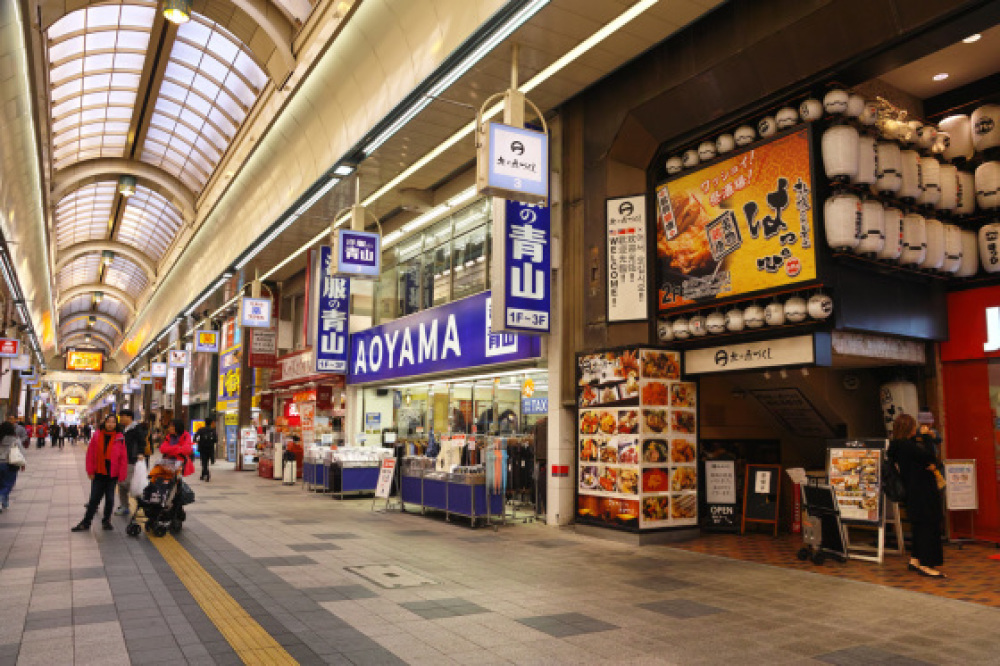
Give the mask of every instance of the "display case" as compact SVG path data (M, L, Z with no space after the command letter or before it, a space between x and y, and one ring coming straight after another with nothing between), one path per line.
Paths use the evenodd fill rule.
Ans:
M424 514L428 510L444 512L448 521L454 515L470 518L473 528L479 519L503 518L505 508L503 488L496 492L487 484L486 473L482 466L457 467L453 472L436 471L434 459L422 457L406 457L403 462L401 481L401 494L404 507L419 507Z
M324 487L336 497L342 498L348 495L374 494L377 485L381 463L384 458L391 457L393 453L392 449L369 447L344 447L330 452L330 462L328 466L328 476Z

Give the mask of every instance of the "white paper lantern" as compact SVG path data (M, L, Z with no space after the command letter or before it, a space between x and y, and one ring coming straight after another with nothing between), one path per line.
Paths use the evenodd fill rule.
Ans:
M1000 272L1000 223L995 222L983 225L979 230L978 241L980 259L983 270L989 273L996 273Z
M975 179L972 173L960 169L957 173L958 186L957 199L958 203L954 212L959 215L963 216L970 215L975 212L976 204L976 196Z
M721 154L727 153L733 150L735 146L735 140L733 134L721 134L716 141L716 148L718 153Z
M961 230L961 234L962 254L959 267L955 274L958 277L965 278L975 276L979 268L979 257L978 244L976 232L969 230Z
M700 144L697 150L700 161L708 161L715 158L717 154L715 142L705 141Z
M941 271L945 273L955 274L960 268L963 256L962 235L962 231L957 225L951 224L944 224L944 238L945 254L944 261L941 267Z
M791 323L799 323L805 320L807 316L807 304L804 298L798 297L793 297L784 302L784 313L787 320Z
M878 254L878 258L892 261L896 261L900 258L903 248L903 217L902 212L898 209L890 207L885 207L883 214L883 218L885 229L885 241L882 249Z
M867 185L873 185L876 181L876 166L877 160L876 145L876 141L873 136L866 134L862 134L859 138L859 145L858 168L857 173L850 181L856 184Z
M855 94L850 94L848 100L846 114L851 117L858 118L863 114L865 107L866 101L862 96Z
M691 149L684 152L682 156L682 161L684 168L690 169L698 165L700 161L697 150Z
M1000 147L1000 105L988 104L976 109L971 115L971 127L973 144L976 151L980 153L992 148Z
M888 141L879 141L876 148L877 152L876 189L884 193L893 193L898 192L902 184L901 173L902 162L900 148L896 143Z
M938 220L931 218L925 218L926 250L923 260L919 264L921 268L931 270L941 270L945 257L945 234L944 225Z
M924 151L929 151L933 148L937 135L937 128L931 125L924 125L918 130L916 142L919 148Z
M838 251L858 248L861 225L861 203L856 195L845 193L841 193L828 198L824 205L824 219L827 243L833 249Z
M916 200L920 193L920 155L914 150L903 150L901 153L901 186L898 192L898 196L905 200Z
M758 305L751 305L746 308L743 313L743 318L744 324L747 328L754 329L762 327L765 322L765 313L764 308Z
M680 157L675 156L670 158L666 162L666 171L668 175L674 175L681 172L683 169L683 163Z
M956 209L958 205L958 170L956 166L949 164L942 164L940 167L940 197L938 201L935 205L935 209L949 211Z
M825 112L832 115L845 114L848 108L849 95L845 90L837 89L832 89L824 97L823 104Z
M803 101L799 107L799 115L806 121L814 121L820 119L823 114L823 105L818 99L810 98Z
M734 133L734 138L736 145L741 147L746 146L754 142L756 135L755 131L752 127L744 125L736 129Z
M768 304L764 309L764 321L770 326L779 326L785 324L785 312L784 305L781 303L776 301Z
M859 164L859 135L856 129L848 125L834 125L827 129L822 136L822 154L825 172L829 179L847 179L857 176Z
M757 132L761 137L766 138L774 135L777 131L777 123L775 117L771 116L766 116L759 121L757 127Z
M807 312L811 318L819 320L825 320L832 314L833 308L833 300L829 295L821 293L811 296L807 303Z
M876 200L868 199L861 202L861 219L858 245L854 250L860 254L876 254L882 250L885 242L885 233L884 210L882 203Z
M917 203L921 205L933 205L939 200L941 195L940 180L940 164L935 157L922 157L920 161L920 194L917 199Z
M707 332L705 317L701 315L696 315L689 318L688 325L691 335L699 337L705 336Z
M659 320L657 324L657 336L660 342L670 342L674 340L673 328L670 322L662 320Z
M901 122L897 122L895 126L895 139L903 145L908 146L915 143L916 137L914 129L907 123Z
M910 213L903 216L903 248L900 258L900 263L904 265L919 265L925 260L927 248L927 238L925 221L923 217L915 213Z
M688 321L686 318L681 317L673 321L672 326L673 334L675 339L680 340L687 339L690 335L690 331Z
M864 109L859 119L862 124L869 127L877 124L878 118L878 104L874 101L866 101Z
M996 161L982 163L975 171L975 183L977 203L980 209L989 210L1000 207L1000 162Z
M943 159L943 155L950 145L950 135L946 132L939 131L934 144L931 150L932 154L939 159Z
M919 405L917 387L912 382L896 381L883 384L880 388L879 393L885 427L888 436L892 437L893 427L896 419L902 414L908 414L915 418L918 412Z
M949 135L950 139L949 144L943 152L944 160L968 160L972 158L975 151L972 140L971 119L966 115L953 115L942 120L939 124L939 129Z
M726 329L732 332L738 332L743 330L744 326L744 312L736 307L726 312L725 317L725 325Z
M923 126L922 122L918 120L911 120L906 123L910 130L908 144L915 146L919 135L920 130Z
M797 111L791 107L782 107L777 113L775 117L777 128L780 130L791 128L798 122L799 118Z
M716 311L708 315L705 320L705 326L709 334L720 334L725 332L726 328L726 317L722 312Z

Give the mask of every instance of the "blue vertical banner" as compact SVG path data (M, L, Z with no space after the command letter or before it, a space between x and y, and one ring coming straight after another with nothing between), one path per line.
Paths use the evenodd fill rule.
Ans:
M350 279L334 275L333 267L334 256L331 246L323 246L319 249L318 266L315 277L317 304L315 323L315 347L316 373L337 373L346 374L348 363L348 346L350 303Z
M493 210L493 248L494 252L492 274L494 316L492 318L491 331L498 332L549 333L551 324L551 229L549 208L510 200L494 199Z

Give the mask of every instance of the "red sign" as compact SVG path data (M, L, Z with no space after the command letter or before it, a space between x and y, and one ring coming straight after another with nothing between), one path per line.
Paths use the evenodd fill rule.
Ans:
M18 356L20 352L20 342L15 339L0 339L0 357L4 357L13 358Z
M317 409L322 410L328 410L332 408L333 387L330 385L319 385L316 390L316 397Z
M249 329L249 368L272 368L277 367L277 332L275 328Z
M260 407L261 411L267 412L271 412L273 410L275 397L273 393L268 394L264 394L260 396Z
M997 329L1000 320L1000 285L952 292L947 294L949 339L940 345L941 361L957 361L1000 357L1000 351L996 339L1000 333Z
M305 391L297 392L293 395L293 400L295 403L312 402L316 401L317 394L315 389Z

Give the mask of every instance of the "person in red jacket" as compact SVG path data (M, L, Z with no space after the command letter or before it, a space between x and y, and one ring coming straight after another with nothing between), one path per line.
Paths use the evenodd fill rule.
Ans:
M193 444L190 436L185 429L185 422L181 419L175 419L168 424L160 451L165 456L185 460L183 472L183 476L188 476L194 473L195 469L193 462Z
M104 507L102 525L105 530L113 529L110 521L114 504L114 494L118 483L128 477L128 464L127 453L123 435L117 429L117 417L111 413L104 421L102 427L93 434L86 453L86 468L88 476L91 480L91 492L85 516L79 524L72 528L73 533L90 530L91 523L103 497Z

